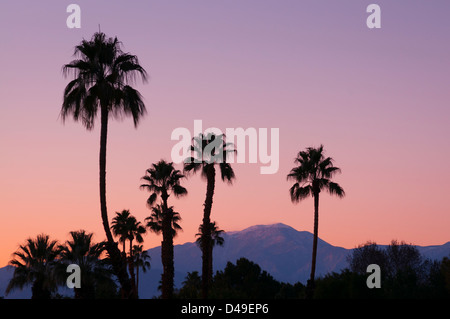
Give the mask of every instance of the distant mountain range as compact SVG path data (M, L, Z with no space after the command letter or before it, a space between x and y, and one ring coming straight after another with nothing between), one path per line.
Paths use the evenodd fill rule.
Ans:
M306 231L298 231L286 224L277 224L252 226L241 231L223 233L225 243L223 247L217 246L214 250L214 271L224 269L228 261L235 263L237 259L244 257L256 263L279 281L293 283L300 281L304 284L309 277L312 251L313 234ZM338 272L348 266L346 257L352 253L352 249L347 249L332 245L318 238L318 249L316 275L320 276L330 272ZM185 278L187 272L197 271L201 272L201 251L195 243L187 243L174 246L175 266L175 286L180 287ZM157 289L162 271L161 256L161 247L156 247L148 250L151 260L151 269L145 273L140 272L139 289L140 298L151 298L159 293ZM438 260L450 255L450 241L443 245L429 246L416 246L423 257ZM0 296L4 295L4 291L13 273L12 267L8 266L0 269ZM5 298L31 298L30 288L22 291L14 291Z

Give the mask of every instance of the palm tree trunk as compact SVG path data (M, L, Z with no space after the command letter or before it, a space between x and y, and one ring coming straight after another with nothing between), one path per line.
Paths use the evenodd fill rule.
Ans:
M210 238L209 251L208 269L208 273L209 285L213 284L212 283L213 273L213 243L212 238ZM210 229L210 233L211 235L211 231Z
M137 259L136 264L136 283L135 288L136 286L135 290L136 289L137 298L139 298L138 292L139 290L138 291L139 279L139 269L140 259Z
M173 298L174 274L174 263L173 242L173 238L171 226L171 220L169 215L168 217L168 206L167 202L168 196L167 194L162 194L161 196L163 203L163 213L162 230L163 240L161 246L161 255L163 267L162 282L162 299L169 299Z
M131 291L133 298L137 299L138 295L135 282L136 282L135 274L134 269L134 263L132 253L132 242L133 242L130 238L130 246L129 265L129 272L131 279Z
M32 286L32 295L31 299L49 299L51 298L51 294L49 290L44 288L43 286L44 286L43 280L38 278L38 279L35 280Z
M108 218L106 200L106 153L107 143L108 121L108 112L107 108L102 106L101 109L101 125L100 148L99 164L100 172L100 196L101 216L103 225L107 239L110 244L114 242L111 231L109 226L109 222Z
M317 253L318 231L319 198L319 192L315 192L314 195L314 232L313 245L312 258L311 271L310 278L308 282L307 297L308 299L312 299L313 296L315 283L314 284L315 277L316 259Z
M212 279L212 273L210 273L210 268L212 271L212 254L211 256L212 248L211 250L212 242L210 224L210 217L212 208L214 191L215 187L215 167L211 163L207 169L207 189L204 207L203 225L202 227L204 232L203 236L202 247L202 296L205 300L208 296L208 293Z
M106 106L102 105L101 108L101 121L100 144L99 166L100 174L100 195L101 217L108 243L106 247L111 259L113 270L118 279L122 289L122 298L130 298L131 286L126 267L126 264L122 257L119 249L112 236L109 224L106 201L106 154L107 142L108 120L108 110Z

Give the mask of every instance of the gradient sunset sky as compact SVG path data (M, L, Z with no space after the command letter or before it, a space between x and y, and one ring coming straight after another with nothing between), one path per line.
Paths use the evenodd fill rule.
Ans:
M260 175L260 164L233 164L237 178L232 186L217 181L212 217L223 230L240 230L255 224L285 223L299 230L313 231L313 200L309 199L295 205L291 203L288 191L292 183L285 181L297 152L309 146L324 144L326 152L343 171L335 178L348 194L343 200L325 195L320 198L319 237L334 245L352 248L369 240L384 244L396 239L419 245L442 244L450 240L450 142L450 4L449 0L417 1L320 1L276 0L212 1L201 0L147 1L1 1L0 8L1 67L0 73L0 267L5 266L18 246L28 237L44 232L63 243L71 230L83 229L94 233L97 241L105 239L100 217L98 177L99 123L91 132L69 119L64 125L59 117L64 88L71 79L62 76L61 67L72 60L74 48L83 38L89 39L99 28L109 36L116 36L123 42L124 50L136 54L150 76L149 83L136 85L144 97L148 113L136 130L131 119L110 122L107 159L107 200L110 220L116 211L128 209L142 222L151 213L146 206L148 193L139 189L145 170L161 158L170 160L172 146L171 133L177 126L193 130L194 119L203 120L203 128L280 128L280 166L277 175ZM196 174L183 183L190 193L183 199L168 199L181 215L183 231L176 239L176 244L192 241L201 221L206 183ZM372 2L381 6L382 28L370 30L366 25L366 8ZM66 8L71 2L81 6L81 29L68 29ZM148 233L144 248L160 245L161 237Z

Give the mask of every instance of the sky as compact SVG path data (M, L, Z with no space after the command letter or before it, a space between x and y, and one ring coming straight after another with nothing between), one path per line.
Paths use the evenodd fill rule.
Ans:
M0 267L7 264L13 252L28 238L44 232L63 243L71 230L83 229L94 233L96 242L105 238L101 222L98 183L99 122L91 132L70 119L63 124L59 116L64 88L71 79L63 77L62 66L72 60L75 46L99 30L122 41L124 50L136 55L150 76L147 84L135 84L143 96L148 112L136 129L131 119L110 121L107 154L107 203L110 220L118 210L128 209L141 223L151 213L145 204L149 194L139 188L146 169L161 159L171 160L171 150L177 142L170 139L173 129L184 127L193 132L195 120L202 120L203 128L279 128L279 172L269 175L260 174L261 163L233 163L237 179L232 185L217 181L211 218L225 231L240 230L256 224L284 223L298 230L313 231L313 200L309 199L293 205L288 191L292 183L286 180L297 153L307 147L323 144L327 154L343 172L335 178L348 195L342 199L324 194L320 198L319 237L333 245L352 248L369 240L385 245L394 238L418 245L439 245L450 240L450 199L448 195L450 178L449 107L450 41L449 2L444 0L421 1L305 1L283 0L208 1L204 0L175 1L7 1L0 3ZM169 203L181 214L183 230L175 240L175 244L194 241L202 216L207 183L195 174L182 182L189 192L185 198L169 198ZM368 5L375 2L381 7L381 29L369 29L366 24ZM81 28L68 29L66 8L73 2L81 7ZM145 249L160 245L162 237L147 233L144 244Z

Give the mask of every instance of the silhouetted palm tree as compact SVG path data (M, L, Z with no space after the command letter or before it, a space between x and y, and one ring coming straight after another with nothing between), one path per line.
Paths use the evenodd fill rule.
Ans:
M136 290L138 293L139 281L139 269L142 268L143 272L146 273L146 271L150 269L151 265L149 261L151 258L147 251L143 251L143 245L134 245L133 248L133 254L134 264L136 268Z
M116 212L116 216L112 219L111 227L112 233L113 231L114 236L119 237L119 243L122 243L123 247L123 249L122 253L125 258L126 254L126 240L128 239L129 233L129 226L130 222L129 221L131 214L129 210L124 210L121 212Z
M111 228L115 236L119 237L119 242L123 244L123 255L126 256L126 250L125 246L127 239L129 242L129 256L132 256L133 239L140 243L144 242L142 236L146 231L144 226L132 215L129 210L124 210L121 212L116 212L116 216L112 219Z
M163 232L163 238L161 249L161 256L164 269L167 269L167 276L163 273L162 277L161 288L163 294L162 298L167 299L172 298L173 294L174 261L173 240L177 235L178 231L182 231L182 227L178 224L181 220L180 214L174 211L174 206L167 207L169 208L164 211L163 204L159 204L151 208L152 214L144 220L147 221L147 226L149 230L157 234L161 234ZM170 225L170 232L164 233L163 228L166 223ZM167 288L164 288L164 283L167 282ZM166 294L163 289L167 289ZM166 279L165 277L170 277Z
M178 231L182 230L182 227L178 224L181 220L180 214L174 211L174 207L170 206L165 212L163 209L163 205L159 204L151 208L152 214L144 220L147 221L147 227L153 232L157 234L161 234L163 227L163 223L166 219L170 221L171 225L171 233L170 233L173 238L177 236Z
M5 292L7 294L14 289L21 289L28 284L32 284L32 299L50 299L52 292L56 290L58 281L54 269L56 260L60 252L58 245L56 240L50 240L49 235L41 234L34 239L28 238L24 245L20 245L18 250L13 255L14 259L10 260L9 264L15 267L13 276L8 285Z
M121 48L121 42L116 38L107 38L104 33L99 32L94 34L90 41L84 40L75 47L75 54L78 58L63 66L64 76L73 71L74 79L65 87L61 116L64 121L68 116L72 116L75 121L81 120L84 125L88 130L92 130L98 112L100 112L100 138L99 173L101 218L108 243L107 247L113 266L114 271L121 285L123 297L129 297L131 290L130 279L126 270L126 265L121 257L120 252L112 236L109 224L106 200L106 157L108 122L110 116L117 117L132 116L135 127L146 111L141 95L137 90L130 86L139 74L144 82L147 76L146 72L139 62L137 57L128 53L124 53Z
M208 270L208 275L211 279L213 276L213 247L217 246L223 246L224 242L224 238L222 236L223 230L220 230L216 224L216 222L209 223L209 229L205 231L205 225L201 224L199 227L199 233L196 234L197 239L196 240L197 245L201 248L203 246L203 242L205 238L205 234L211 234L211 242L209 256L210 260L208 264L209 269Z
M212 208L215 185L215 180L216 172L215 165L218 164L220 169L221 179L230 183L235 179L235 175L231 166L226 160L229 153L236 152L232 143L226 143L224 135L217 135L210 133L206 135L201 134L193 139L193 143L190 148L193 155L185 160L184 169L185 172L196 172L201 169L201 175L207 182L207 187L203 213L203 219L202 223L204 228L202 243L202 297L207 299L209 287L212 281L212 275L208 271L213 267L208 263L212 263L212 256L209 255L212 251L212 238L208 226L211 222L210 216Z
M325 157L323 153L323 144L316 148L309 147L304 151L299 152L295 161L299 166L292 168L286 179L295 181L294 185L290 188L291 201L295 203L300 201L310 196L314 197L314 232L311 274L308 283L308 297L311 298L313 293L317 251L318 229L319 199L320 192L324 189L328 191L331 195L335 195L342 198L345 194L343 188L338 184L330 180L336 173L340 173L340 168L333 166L333 159L330 157Z
M134 269L133 246L133 240L135 240L139 243L143 243L143 238L142 236L146 231L145 227L139 222L137 221L135 217L130 214L129 210L124 210L121 212L116 212L116 215L113 219L111 228L115 236L119 236L119 240L123 245L123 257L126 261L126 253L125 244L128 239L129 243L129 250L128 265L129 271L131 278L131 284L134 297L137 297L138 292L135 283L136 281Z
M80 267L81 277L81 288L74 288L75 299L92 299L96 297L96 290L103 285L110 287L115 285L112 277L112 273L106 261L100 259L106 248L106 242L94 243L92 239L94 234L88 233L84 230L69 232L72 238L66 242L64 246L60 246L61 254L60 253L61 260L60 262L61 270L59 271L62 283L65 284L67 276L66 268L68 264L75 264Z
M138 296L138 291L136 285L135 286L136 280L135 269L133 251L133 240L135 240L139 243L142 243L144 241L142 236L146 231L145 227L139 222L138 222L134 216L132 216L129 221L129 233L128 238L130 246L130 254L128 260L129 266L129 270L132 281L132 286L136 299Z
M184 281L182 282L182 286L179 292L178 297L182 299L193 299L200 298L201 292L201 278L199 275L198 271L194 271L192 272L188 272L186 276Z
M141 189L147 189L151 194L146 202L151 208L159 195L161 198L161 204L155 207L159 210L161 220L160 224L156 223L157 219L149 221L152 223L146 225L153 231L155 231L154 227L160 227L163 237L161 248L161 255L163 267L162 284L162 299L168 299L173 297L174 260L173 253L173 238L176 233L176 229L174 225L179 225L175 223L179 218L179 214L173 211L172 207L168 207L168 199L172 193L177 197L187 195L187 189L180 185L180 180L185 177L180 171L175 169L172 163L168 163L161 159L158 163L154 164L146 171L146 175L142 178L148 184L142 184ZM152 214L156 214L155 209Z

